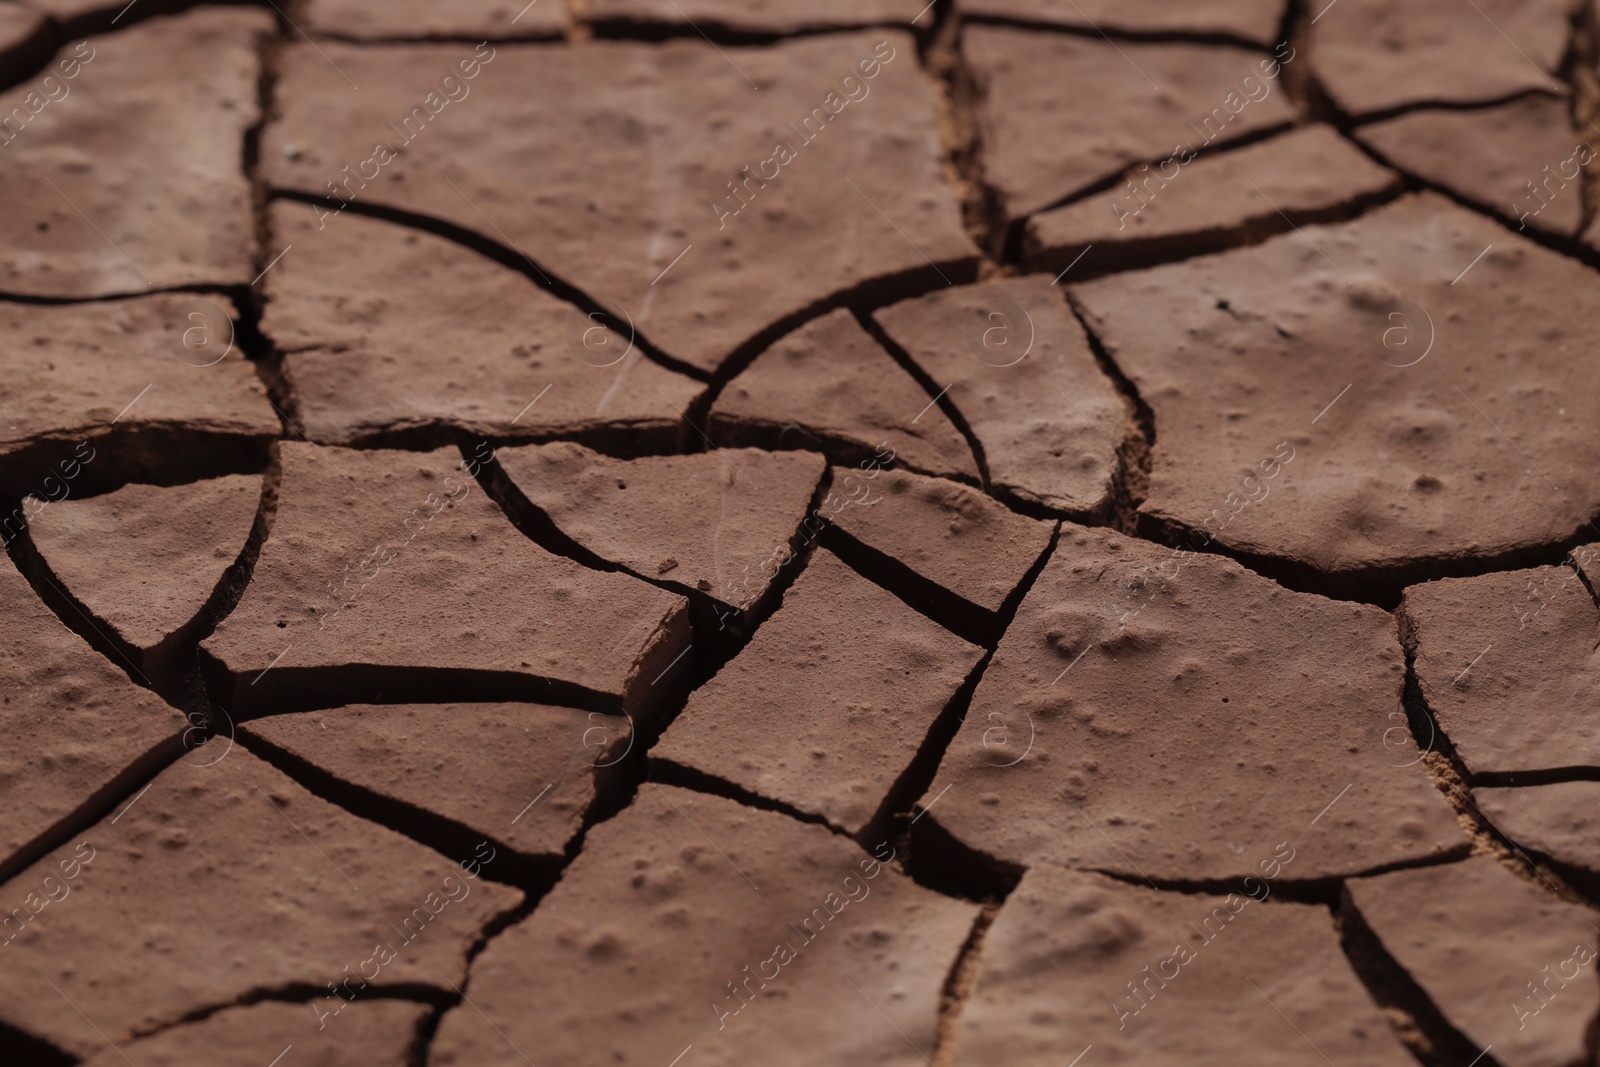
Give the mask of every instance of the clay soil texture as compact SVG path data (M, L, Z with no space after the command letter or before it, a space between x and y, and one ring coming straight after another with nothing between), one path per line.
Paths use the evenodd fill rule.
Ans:
M0 0L0 1067L1597 1067L1600 1053L1600 4L1555 0Z

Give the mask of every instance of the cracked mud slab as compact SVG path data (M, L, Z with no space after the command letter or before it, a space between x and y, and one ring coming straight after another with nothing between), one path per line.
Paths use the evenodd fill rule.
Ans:
M273 26L268 15L240 8L203 8L187 14L142 23L112 37L84 41L62 53L54 84L25 84L0 93L0 114L26 121L9 128L5 152L9 207L0 220L0 292L57 297L90 297L143 292L151 288L248 283L253 276L249 184L239 170L245 132L256 120L257 43ZM172 64L149 70L143 58L150 55L206 55L192 70Z
M1497 1061L1509 1067L1550 1067L1581 1062L1590 1053L1587 1032L1600 1007L1600 992L1594 981L1596 935L1592 910L1554 899L1531 880L1514 874L1493 856L1479 856L1457 865L1406 871L1347 883L1347 906L1354 909L1385 950L1443 1016L1480 1047L1493 1046Z
M1236 150L1202 157L1170 156L1129 169L1110 190L1032 217L1027 228L1028 257L1034 264L1059 271L1081 263L1074 276L1093 275L1110 269L1238 246L1398 190L1400 180L1326 125L1312 125Z
M1600 911L1594 665L1600 630L1595 350L1600 24L1588 0L946 0L458 0L0 1L0 811L0 1063L8 1067L378 1067L1269 1064L1575 1067L1595 1059Z
M868 827L933 725L982 656L982 650L966 643L857 574L831 554L819 551L744 652L694 695L653 753L670 774L692 773L726 781L746 793L816 817L855 835ZM781 708L785 726L780 730L765 712Z
M355 204L386 206L445 221L517 251L615 313L672 358L709 372L774 323L880 279L971 275L976 250L961 229L956 198L942 181L933 84L916 66L915 42L902 32L886 31L802 39L762 48L719 48L697 38L652 45L599 41L576 50L504 45L483 55L475 76L423 107L439 80L475 53L461 46L359 48L330 43L321 50L363 90L361 98L313 48L290 48L283 57L286 94L262 144L266 175L273 186ZM585 153L549 152L541 146L559 142L589 144ZM525 130L531 141L507 140L505 129ZM379 110L367 100L394 101Z
M281 351L299 397L299 425L312 440L340 445L456 429L479 435L583 435L594 440L624 433L676 440L681 414L701 389L694 381L654 364L624 338L596 335L577 359L568 343L600 327L580 309L551 295L520 273L441 237L391 223L352 215L330 222L309 205L278 202L271 214L275 236L289 249L265 279L269 301L261 326Z
M319 1027L316 1003L287 1003L267 1002L222 1010L199 1021L176 1025L150 1037L136 1039L117 1049L106 1048L84 1061L85 1067L117 1067L133 1061L143 1067L185 1067L202 1061L212 1067L257 1067L292 1049L298 1062L312 1067L341 1067L361 1061L405 1063L419 1026L430 1010L427 1005L399 1000L354 1000L333 1025Z
M108 470L149 480L171 478L175 467L203 470L213 462L259 462L282 428L251 367L238 350L228 352L221 340L233 307L225 300L193 301L178 293L73 307L0 302L0 341L6 353L6 375L0 379L0 458L6 460L0 482L7 490L59 501L74 492L75 479L97 480ZM192 355L173 338L182 336L191 314L200 314L203 327L220 331L208 336L209 348ZM192 447L176 464L171 457L170 442L188 442Z
M891 462L925 473L977 482L979 473L965 438L912 375L894 361L845 309L838 309L806 324L760 355L719 394L711 411L711 430L719 441L781 449L803 448L826 452L835 463L863 464Z
M38 505L38 515L28 524L32 541L50 575L104 627L104 633L139 656L146 670L154 671L163 654L178 644L184 631L202 623L202 613L246 547L261 503L262 481L256 476L239 475L174 487L130 485L108 494L83 500L67 499L53 506L31 497L28 503Z
M977 907L928 892L882 861L895 855L887 844L874 855L827 830L687 790L651 785L622 816L596 829L565 878L535 913L492 941L475 963L467 994L476 1008L461 1006L446 1015L432 1054L438 1066L520 1064L527 1049L551 1065L667 1060L692 1044L697 1061L727 1067L759 1058L790 1066L866 1062L906 1067L923 1062L936 1033L941 985L977 914Z
M1600 727L1590 715L1597 672L1596 647L1600 632L1600 610L1588 588L1571 566L1535 568L1431 583L1408 590L1401 608L1422 694L1465 768L1473 774L1522 772L1600 764Z
M377 699L386 689L397 702L415 685L450 686L476 674L480 684L528 697L558 692L568 697L609 702L635 712L659 703L667 686L652 683L688 642L683 600L628 575L594 572L528 542L472 480L454 448L427 453L322 449L310 444L284 443L279 511L244 598L202 646L228 680L219 685L240 711L276 710L274 702L314 706Z
M1097 38L1032 33L1016 29L973 25L964 30L964 45L983 98L977 113L987 157L986 177L999 194L1001 211L1009 218L1023 217L1114 177L1130 164L1163 159L1181 145L1194 152L1291 121L1294 113L1277 82L1282 64L1272 56L1241 48L1165 43L1114 43ZM1075 102L1088 97L1105 102L1086 108Z
M1273 42L1283 11L1279 0L1211 0L1205 3L1173 4L1157 0L1084 0L1080 3L1061 4L1052 0L959 0L957 7L966 14L1012 20L1049 23L1093 32L1110 31L1128 34L1227 35L1264 45Z
M1383 747L1386 729L1406 722L1400 706L1404 661L1392 618L1374 608L1290 592L1226 559L1194 555L1184 558L1144 542L1069 525L1003 638L934 782L951 788L940 800L929 787L925 821L976 854L1015 870L1043 863L1170 881L1241 879L1280 840L1300 842L1293 879L1326 878L1449 854L1464 844L1453 813L1418 764L1407 766Z
M316 996L327 1014L359 999L363 985L447 987L465 979L466 950L489 917L514 905L521 894L457 865L475 856L446 857L323 801L246 752L235 751L210 767L182 761L162 772L131 808L96 824L19 875L19 885L35 886L70 862L75 870L64 897L44 908L7 948L8 966L0 975L0 1021L80 1057L175 1023L197 1010L226 1006L258 990L297 987ZM158 982L146 980L156 959L175 961ZM46 999L32 992L44 978L61 992Z
M1057 288L1038 275L941 290L879 311L874 318L932 382L942 388L981 448L991 485L1026 504L1054 512L1079 515L1100 513L1109 507L1121 448L1133 432L1124 402L1096 362L1087 337Z
M1583 218L1582 173L1595 158L1593 131L1575 132L1571 124L1569 100L1533 93L1497 107L1466 111L1435 109L1413 111L1390 120L1360 128L1356 136L1403 170L1514 221L1519 232L1529 227L1565 235L1575 235Z
M1230 1065L1240 1062L1240 1048L1270 1050L1271 1062L1311 1066L1332 1061L1403 1067L1414 1062L1371 1001L1340 949L1332 918L1322 907L1273 900L1272 872L1289 878L1298 851L1287 841L1262 854L1260 869L1232 893L1221 895L1166 893L1101 876L1042 865L1029 871L982 940L971 998L956 1035L954 1064L1049 1063L1063 1051L1090 1045L1105 1063Z
M1560 92L1562 84L1553 77L1567 46L1569 5L1562 0L1476 0L1467 6L1447 0L1422 0L1397 5L1380 0L1341 0L1338 7L1324 11L1311 28L1310 46L1320 80L1335 104L1351 115L1369 114L1417 104L1487 102L1528 91Z
M748 33L790 33L868 25L932 27L933 21L921 0L818 0L799 6L780 0L646 0L591 0L591 12L597 21L614 20L642 23L662 23Z
M1153 410L1157 436L1144 519L1194 548L1220 546L1348 590L1361 575L1414 581L1461 560L1514 557L1569 538L1594 513L1593 436L1579 417L1596 385L1572 358L1587 345L1590 270L1426 192L1383 206L1355 221L1282 235L1255 247L1087 283L1071 290L1086 320Z

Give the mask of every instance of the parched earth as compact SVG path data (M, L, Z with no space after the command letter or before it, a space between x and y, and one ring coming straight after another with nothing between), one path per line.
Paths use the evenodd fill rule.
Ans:
M0 0L0 870L0 1063L8 1067L828 1067L839 1064L951 1067L1591 1067L1600 1061L1600 220L1600 15L1587 0L643 0L301 0L204 6L177 0Z

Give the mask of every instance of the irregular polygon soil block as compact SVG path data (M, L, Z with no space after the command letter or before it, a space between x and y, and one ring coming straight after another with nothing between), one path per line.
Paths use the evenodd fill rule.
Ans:
M1281 74L1281 58L1294 58L1289 50L1277 58L1239 47L1162 43L1112 43L1101 39L973 24L963 31L963 48L983 94L977 115L985 151L985 179L998 191L1002 212L1012 220L1038 211L1117 175L1131 164L1160 160L1182 149L1193 152L1291 121L1295 113L1276 78Z
M694 1063L712 1067L767 1063L793 1067L856 1063L914 1067L933 1054L941 988L976 915L975 906L936 895L828 830L703 794L647 784L632 808L590 833L583 851L534 914L494 939L474 962L466 1004L447 1013L429 1058L436 1067L525 1067L524 1055L551 1067L604 1063L668 1063L691 1044ZM893 849L882 845L878 857L893 858Z
M1399 177L1374 163L1326 124L1303 127L1255 145L1204 157L1169 156L1126 172L1123 183L1078 202L1034 217L1028 224L1028 257L1035 265L1060 270L1078 261L1074 278L1158 258L1179 258L1247 243L1360 205L1399 188Z
M1126 405L1097 363L1083 329L1048 278L1030 275L944 290L876 312L875 318L946 395L974 433L986 461L991 486L1032 506L1078 515L1101 513L1109 509L1120 449L1126 445L1133 430Z
M711 411L711 431L719 441L770 448L807 448L825 451L835 463L853 464L885 459L924 473L978 481L978 471L966 440L923 388L862 328L849 311L840 308L804 326L772 346L722 390Z
M234 1003L255 989L334 987L306 1017L333 1015L372 987L427 986L444 992L465 980L466 952L489 920L519 902L520 892L482 879L494 852L448 858L314 796L264 762L237 747L207 768L181 761L162 772L136 801L30 867L7 887L14 894L49 893L53 898L6 947L7 965L0 973L0 1022L83 1058L205 1009ZM152 982L153 960L172 960ZM322 1017L329 1029L344 1020Z
M1414 1063L1364 989L1343 953L1330 915L1324 908L1273 901L1269 869L1287 870L1296 850L1287 842L1264 857L1263 871L1226 896L1158 892L1098 875L1042 866L1029 870L983 938L975 985L960 1014L952 1063L961 1066L1068 1063L1092 1046L1095 1059L1103 1063L1213 1067L1249 1062L1302 1065L1357 1063L1398 1067Z
M463 828L549 866L562 858L596 796L596 776L618 764L632 746L632 735L627 718L567 708L525 704L453 704L449 705L357 706L265 718L250 723L241 733L266 742L289 757L402 810L400 817L418 824L447 819L451 830Z
M895 586L931 584L950 595L939 606L963 621L997 622L997 614L1050 544L1055 524L1018 515L979 491L947 481L890 470L867 483L859 506L841 508L831 521L851 553L858 556L866 573L887 575ZM843 469L835 471L835 482L846 483L852 475Z
M452 448L429 453L327 449L304 443L284 443L279 509L243 599L202 645L226 677L218 681L237 709L274 711L379 700L385 692L393 703L428 692L459 700L464 684L473 684L479 699L550 699L619 703L632 714L664 701L673 685L660 679L689 641L684 600L627 575L594 571L533 545L478 488Z
M425 232L354 215L319 222L316 207L279 202L272 211L276 238L291 249L265 278L269 299L262 329L286 355L285 363L296 389L303 429L314 440L341 445L449 427L495 437L585 435L589 438L647 434L669 444L681 438L682 415L702 386L652 362L623 336L592 334L593 349L571 339L601 328L579 308L559 300L525 277L457 244Z
M1588 888L1600 885L1600 788L1600 781L1575 781L1520 788L1477 788L1472 794L1479 811L1508 839L1527 849L1548 857Z
M6 373L0 380L0 487L58 501L82 487L73 481L87 472L93 480L114 469L129 477L171 480L175 458L162 444L174 440L189 444L181 460L193 470L217 463L264 461L268 443L280 434L280 424L251 367L236 348L213 364L201 367L178 357L171 339L195 313L219 321L234 310L226 298L195 300L180 293L84 305L56 306L0 302L0 348L6 352ZM11 540L17 532L8 525L5 538ZM221 347L200 361L221 355Z
M5 619L5 640L0 645L0 727L9 741L0 752L0 808L8 814L0 825L0 878L16 873L15 855L26 846L41 844L42 837L70 813L90 803L107 801L137 778L140 768L179 752L180 736L188 724L185 718L92 649L46 608L9 560L0 560L0 616Z
M1346 903L1451 1025L1478 1047L1492 1046L1495 1059L1506 1067L1560 1067L1585 1061L1589 1054L1587 1036L1600 1003L1594 970L1597 936L1589 909L1559 900L1532 882L1513 874L1494 856L1479 856L1458 864L1403 871L1346 883Z
M241 475L171 487L132 485L102 496L47 505L37 500L38 513L29 523L30 536L45 566L58 582L99 621L101 632L130 651L147 671L158 670L205 620L202 613L245 549L261 502L262 478Z
M1573 132L1567 100L1535 93L1497 107L1468 110L1433 109L1411 112L1384 122L1356 128L1356 136L1398 167L1486 209L1517 221L1519 230L1530 228L1574 236L1583 216L1580 189L1584 171L1597 155L1589 144L1597 135L1581 136Z
M83 1067L125 1067L130 1061L141 1067L190 1067L202 1063L210 1067L263 1067L292 1047L295 1067L349 1067L353 1064L406 1064L422 1021L431 1011L431 1006L404 1000L355 999L336 1020L318 1028L319 1004L266 1002L221 1011L197 1022L178 1025L153 1036L130 1041L119 1050L107 1047L83 1062Z
M426 0L312 0L305 8L310 25L324 34L361 39L394 39L455 37L490 40L536 37L560 37L567 21L561 0L453 0L448 5Z
M867 829L938 718L984 653L938 626L821 549L786 594L781 609L761 627L745 650L692 695L685 709L651 753L652 760L722 780L748 792L822 818L854 835Z
M1144 520L1170 535L1272 560L1306 579L1349 591L1374 578L1401 584L1471 560L1526 557L1573 535L1589 518L1600 489L1600 440L1582 414L1600 403L1600 382L1575 355L1594 347L1600 296L1590 270L1432 194L1418 194L1341 225L1305 228L1253 247L1084 284L1071 291L1089 326L1153 410L1157 434Z
M7 166L8 208L0 221L0 291L31 295L85 298L164 287L242 285L254 278L249 184L241 166L245 131L257 122L258 41L275 27L269 12L236 8L205 8L187 14L150 20L113 35L68 45L51 68L52 85L23 84L0 94ZM147 64L150 55L207 57L200 64Z
M1273 43L1284 14L1282 0L1198 0L1180 5L1161 0L1085 0L1063 3L1058 0L959 0L958 8L968 15L1041 22L1094 31L1111 31L1130 34L1165 34L1228 35L1260 44Z
M1145 542L1065 524L1051 558L1028 593L988 667L929 793L924 825L938 824L961 844L1013 870L1042 863L1191 882L1245 876L1281 841L1295 842L1300 854L1282 877L1299 880L1337 876L1447 854L1466 846L1454 814L1417 762L1387 732L1407 726L1401 702L1405 663L1391 617L1376 608L1291 592L1231 561L1207 554L1184 557Z
M771 576L761 567L776 550L788 551L826 470L826 461L815 453L727 449L688 455L616 460L567 442L498 451L497 459L518 493L562 534L610 564L619 565L641 577L705 595L740 612L750 612L767 592Z
M281 115L266 130L262 152L268 180L277 187L435 216L521 250L548 272L616 311L669 356L708 370L783 322L849 293L888 297L904 287L973 276L977 252L962 228L957 198L944 179L935 121L935 83L918 66L914 41L901 31L830 35L752 48L718 47L697 38L653 44L595 41L579 47L503 46L472 52L460 45L353 47L330 42L319 48L362 89L358 97L315 49L294 45L283 56ZM551 144L583 144L583 152L551 152ZM474 62L475 77L459 75L458 62ZM449 73L452 85L427 97Z
M870 25L917 25L930 30L934 20L931 12L924 14L922 0L817 0L802 6L779 0L636 0L593 0L589 8L593 19L629 22L661 22L752 33L791 33L822 29Z
M1561 92L1562 85L1554 76L1567 46L1570 5L1563 0L1474 0L1466 5L1450 0L1419 0L1399 5L1381 0L1342 0L1322 12L1311 28L1311 52L1319 82L1341 109L1355 116L1418 104L1486 102L1530 90Z
M1600 724L1591 713L1600 672L1596 646L1600 638L1600 609L1572 567L1542 567L1423 584L1407 589L1401 609L1423 697L1466 770L1477 776L1600 765Z

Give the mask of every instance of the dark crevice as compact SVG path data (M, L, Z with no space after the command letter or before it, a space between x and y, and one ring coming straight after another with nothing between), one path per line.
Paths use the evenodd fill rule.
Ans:
M134 1032L135 1039L149 1038L179 1027L201 1022L227 1010L263 1003L305 1004L310 1011L316 1002L333 999L328 986L318 986L308 982L292 982L270 987L258 987L230 1001L211 1004L192 1010L174 1019ZM441 1005L453 996L446 990L418 982L398 982L381 985L365 984L359 990L359 1000L400 1000L422 1004Z
M907 851L913 807L926 795L934 780L945 753L959 731L970 705L974 693L992 657L992 650L980 658L932 724L912 760L896 778L873 816L855 837L864 848L875 849L879 843L890 842L901 852Z
M484 865L480 873L486 880L509 885L540 896L553 884L565 863L565 857L522 853L500 839L481 830L391 796L386 796L341 778L245 727L239 731L239 742L252 753L278 769L313 794L358 817L386 827L455 861L472 855L475 847L486 841L495 849L495 863Z
M981 908L945 979L941 992L936 1040L931 1063L932 1067L956 1067L956 1043L961 1012L973 991L981 962L984 939L999 914L999 906L990 904Z
M208 691L233 720L240 723L269 714L322 710L349 704L453 703L469 692L477 702L521 702L557 705L614 714L617 708L616 698L574 683L516 672L440 667L411 667L359 664L319 667L268 666L265 670L233 673L202 648L201 669Z
M1148 269L1228 251L1253 247L1302 226L1335 224L1355 220L1372 209L1398 200L1408 189L1398 175L1387 189L1354 197L1330 207L1279 212L1271 209L1238 223L1168 235L1136 238L1116 243L1097 242L1090 246L1039 247L1029 236L1024 252L1026 270L1055 273L1072 266L1072 283L1085 282L1111 274Z
M1510 570L1561 565L1570 551L1594 538L1586 521L1577 532L1554 543L1469 556L1438 557L1331 572L1303 562L1244 551L1221 543L1177 521L1140 512L1136 536L1170 547L1184 545L1188 550L1227 557L1293 591L1317 595L1336 600L1370 604L1391 612L1398 606L1406 587L1447 578L1475 577Z
M81 1062L75 1057L39 1038L0 1022L0 1060L10 1067L70 1067Z
M873 20L851 23L794 27L779 31L755 29L733 25L714 18L703 17L690 22L675 22L656 19L615 16L591 18L587 24L594 40L658 43L675 40L706 41L725 47L767 47L781 45L789 41L874 31L908 31L920 37L926 36L930 20L925 14L917 26L894 20Z
M498 444L512 446L563 441L575 443L610 457L624 459L685 453L698 438L685 422L641 426L624 422L616 424L594 426L579 430L505 427L493 428L493 437ZM404 425L358 431L336 446L362 450L383 449L425 452L451 447L464 449L484 438L480 430L443 419L426 419ZM303 437L298 426L290 426L290 432Z
M1000 635L1000 614L972 603L884 552L859 540L835 524L830 523L822 530L822 544L863 577L893 594L919 613L972 644L984 646L992 645Z
M60 819L12 854L0 861L0 884L8 881L51 853L75 841L82 841L89 832L151 782L156 776L183 757L190 750L186 739L175 720L173 734L157 743ZM0 1050L5 1046L0 1038Z
M933 79L937 90L938 126L944 153L943 168L957 195L966 232L990 262L988 273L997 273L1006 256L1007 226L999 193L984 177L983 131L980 116L984 89L962 54L961 18L951 0L939 0L933 5L934 26L921 51L922 66Z
M746 369L756 358L778 341L830 312L842 307L863 318L876 309L936 292L951 285L971 283L977 279L979 263L977 256L964 256L892 274L876 276L847 289L837 291L779 319L737 346L711 377L711 387L704 396L702 409L708 409L726 385Z
M907 350L895 341L871 313L857 313L857 321L897 363L920 384L930 398L936 398L940 409L967 441L980 474L982 487L988 492L992 488L987 461L981 441L949 395L947 388L937 384L915 361Z
M438 236L479 254L519 274L558 299L577 308L619 336L629 337L645 356L664 368L700 381L706 381L709 376L705 371L667 355L649 342L628 322L570 283L554 275L545 265L531 259L522 251L450 221L379 203L347 201L289 189L273 189L272 198L319 206L334 211L347 210L356 215L381 220Z
M1469 112L1489 110L1530 97L1545 97L1559 99L1556 94L1544 89L1519 89L1496 97L1468 101L1441 99L1437 100L1415 100L1391 107L1351 116L1339 116L1337 123L1351 130L1389 120L1416 112L1432 110Z
M1449 1023L1431 998L1389 953L1359 913L1346 888L1335 906L1335 919L1343 951L1356 974L1404 1044L1425 1067L1460 1067L1473 1063L1478 1067L1498 1067L1500 1061L1465 1037Z
M727 448L756 448L771 452L800 450L823 454L832 467L866 467L875 461L888 469L896 469L955 482L977 488L978 480L972 476L931 470L912 464L899 454L885 463L876 448L859 441L831 435L826 430L807 426L795 421L779 423L711 412L710 430L716 440Z
M1148 496L1156 437L1155 415L1132 380L1115 361L1090 324L1084 312L1068 290L1065 295L1068 307L1083 329L1091 351L1101 371L1111 382L1127 408L1127 428L1117 452L1117 471L1111 486L1111 525L1123 533L1134 537L1138 528L1139 510Z
M851 837L847 829L836 825L821 815L803 811L783 802L757 794L718 776L658 756L651 759L649 781L656 784L674 786L731 800L754 809L777 813L799 822L821 826L842 837Z
M1096 180L1012 220L1008 244L1016 253L1006 260L1013 263L1019 260L1026 226L1029 220L1042 214L1077 204L1118 187L1130 171L1141 166L1141 161L1135 161L1111 174ZM1284 134L1295 128L1295 122L1286 120L1257 129L1248 130L1211 142L1203 142L1198 146L1190 146L1195 155L1188 165L1259 144ZM1146 165L1156 166L1161 160L1143 161Z
M1104 44L1107 40L1118 43L1189 44L1214 47L1229 46L1265 54L1269 46L1260 41L1224 32L1153 30L1145 31L1107 26L1103 24L1078 26L1045 20L985 13L970 13L963 16L968 23L1018 29L1032 32L1077 37Z
M118 425L86 427L79 432L40 436L8 455L0 479L0 505L14 509L25 495L33 494L44 500L99 495L133 482L168 487L232 474L258 474L267 467L274 436L209 431L178 424L130 422ZM67 484L70 494L50 489L49 480ZM68 462L77 474L68 473Z
M510 29L508 25L508 32L486 30L476 33L453 33L445 32L406 34L374 34L358 36L342 32L324 29L314 29L315 40L336 42L343 45L378 48L399 46L430 45L476 45L484 43L511 45L532 44L562 44L565 40L564 31L532 28L525 30Z

